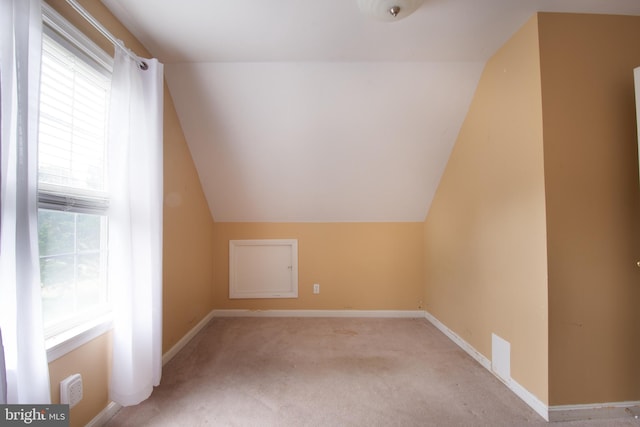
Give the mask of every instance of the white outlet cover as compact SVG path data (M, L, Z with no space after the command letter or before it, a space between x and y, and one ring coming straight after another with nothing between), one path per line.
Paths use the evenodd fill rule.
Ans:
M82 399L83 395L83 389L82 378L80 374L73 374L60 382L60 402L63 404L68 404L70 408L71 408L78 404Z

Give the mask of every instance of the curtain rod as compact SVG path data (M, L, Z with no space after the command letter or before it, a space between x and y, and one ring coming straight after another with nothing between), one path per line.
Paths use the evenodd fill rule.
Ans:
M148 66L146 62L141 59L127 48L124 43L116 38L97 20L75 0L66 0L67 3L87 21L106 38L117 48L123 49L125 53L135 60L141 70L147 70Z

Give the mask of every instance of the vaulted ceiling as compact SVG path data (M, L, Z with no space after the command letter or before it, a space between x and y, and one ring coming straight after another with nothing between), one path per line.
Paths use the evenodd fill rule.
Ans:
M164 65L166 78L212 214L217 221L331 222L340 221L423 221L471 100L486 60L537 11L622 14L640 15L640 0L428 0L413 14L397 22L379 22L360 12L356 0L180 0L101 0Z

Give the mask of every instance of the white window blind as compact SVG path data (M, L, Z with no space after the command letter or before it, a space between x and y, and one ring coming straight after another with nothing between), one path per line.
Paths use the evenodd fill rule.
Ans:
M41 86L39 144L39 200L41 205L75 207L77 211L104 211L107 206L106 153L107 111L110 87L110 76L96 64L62 42L53 38L50 32L43 37L43 48Z

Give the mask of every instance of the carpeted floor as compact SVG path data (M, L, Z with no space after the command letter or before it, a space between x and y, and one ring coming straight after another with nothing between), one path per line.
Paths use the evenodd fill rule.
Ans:
M424 319L244 318L219 318L213 320L172 360L164 367L162 383L148 400L137 406L122 409L106 426L240 426L368 426L544 426L548 424L492 375ZM630 416L624 418L554 424L563 427L586 426L640 426L640 421Z

